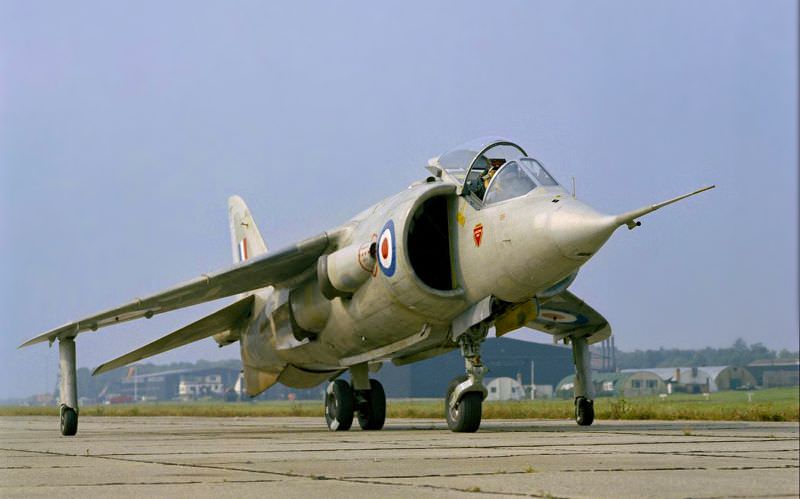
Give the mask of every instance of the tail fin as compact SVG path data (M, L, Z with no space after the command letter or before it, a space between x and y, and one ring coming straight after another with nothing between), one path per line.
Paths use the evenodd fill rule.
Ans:
M228 203L229 220L232 248L232 254L234 263L238 263L262 254L267 253L267 247L255 223L247 206L241 197L234 195L229 198Z

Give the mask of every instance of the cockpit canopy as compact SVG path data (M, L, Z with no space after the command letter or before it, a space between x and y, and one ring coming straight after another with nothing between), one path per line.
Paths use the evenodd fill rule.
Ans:
M487 205L524 195L539 186L557 186L557 183L537 160L528 157L524 149L510 141L497 137L474 139L430 161L429 168L459 186L459 193L466 196L475 204Z

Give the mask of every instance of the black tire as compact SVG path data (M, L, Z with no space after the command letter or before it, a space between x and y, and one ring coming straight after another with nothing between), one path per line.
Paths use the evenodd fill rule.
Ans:
M343 380L338 379L331 383L326 391L325 402L325 417L328 428L332 431L348 431L352 425L354 414L354 398L353 391L349 383Z
M588 426L592 424L594 420L594 414L593 401L589 400L584 397L577 397L575 401L575 415L577 424L581 426Z
M481 421L483 394L478 392L468 392L462 395L461 399L452 409L450 406L450 400L457 385L468 379L465 375L453 379L448 387L447 395L445 399L445 416L449 429L454 432L465 432L469 433L478 431Z
M358 418L359 426L364 430L379 430L383 428L385 422L386 410L386 398L384 389L381 383L375 379L370 379L370 390L361 392L366 401L365 403L360 405L358 413Z
M73 436L77 433L78 423L78 415L75 410L66 406L61 406L60 415L60 426L61 434L65 436Z

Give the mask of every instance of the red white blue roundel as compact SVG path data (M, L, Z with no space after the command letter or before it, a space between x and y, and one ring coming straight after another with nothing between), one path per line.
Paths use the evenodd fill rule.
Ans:
M572 314L556 310L546 309L542 309L539 313L540 318L549 322L564 323L572 323L577 321L577 317Z
M377 253L379 265L383 273L388 277L394 275L396 268L396 252L395 233L393 221L389 220L384 226L379 235L377 245Z
M537 318L537 321L542 322L565 324L576 324L580 325L589 322L587 318L580 314L575 314L563 311L552 309L541 309Z

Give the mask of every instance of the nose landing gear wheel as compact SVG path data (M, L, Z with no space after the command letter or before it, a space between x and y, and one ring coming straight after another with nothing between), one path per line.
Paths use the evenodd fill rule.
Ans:
M588 426L592 424L594 419L594 414L593 401L589 400L584 397L577 397L575 400L575 415L577 424L583 426Z
M353 391L349 383L343 380L335 380L329 384L326 390L325 401L325 416L328 428L332 431L347 431L351 427L354 415L354 396Z
M370 379L370 390L359 393L365 400L360 404L358 412L358 418L359 426L364 430L380 430L384 426L386 411L386 399L385 392L381 383L374 379Z
M60 429L63 436L72 436L77 433L78 419L78 415L75 410L62 404L60 411Z
M458 403L451 407L451 400L453 392L458 385L467 379L466 375L456 378L450 383L445 401L445 416L449 429L454 432L477 432L481 422L483 395L478 392L468 392L463 395Z

